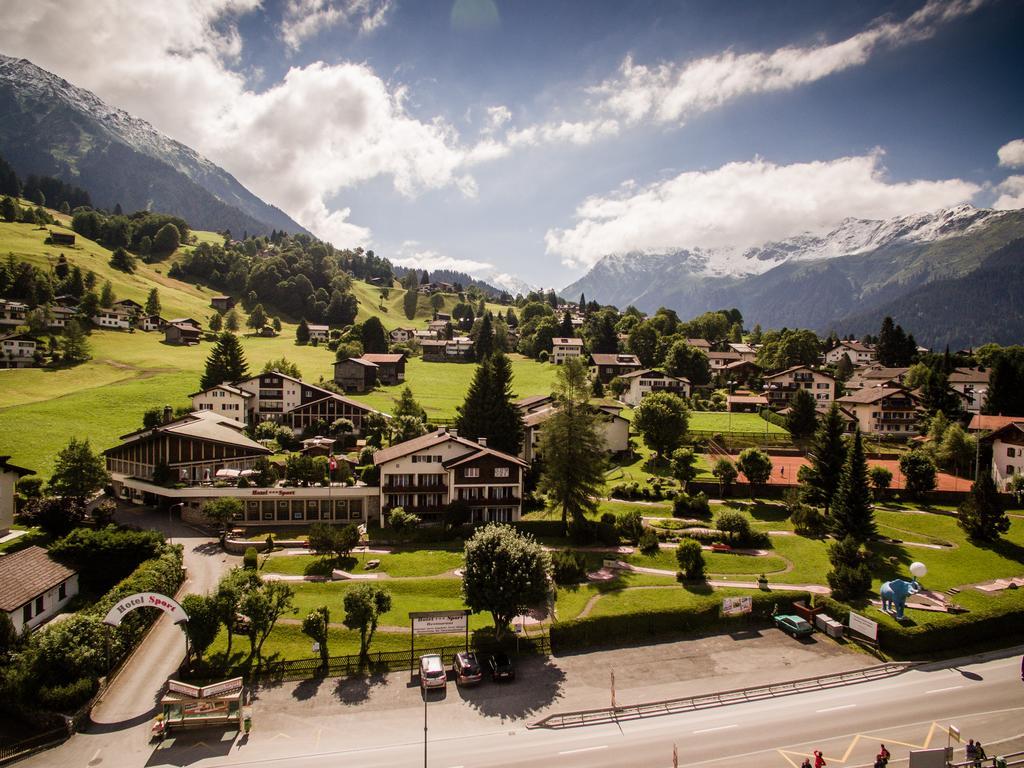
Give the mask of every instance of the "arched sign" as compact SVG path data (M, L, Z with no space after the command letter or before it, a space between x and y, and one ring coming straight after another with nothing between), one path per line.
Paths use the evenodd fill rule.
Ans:
M126 614L136 609L143 608L156 608L168 614L176 624L188 621L188 617L182 606L173 599L164 595L156 593L138 593L124 598L114 605L104 619L104 623L113 626L118 626Z

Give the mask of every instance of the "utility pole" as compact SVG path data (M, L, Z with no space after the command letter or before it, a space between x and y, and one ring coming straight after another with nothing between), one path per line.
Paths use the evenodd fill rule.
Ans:
M424 706L424 768L427 768L427 748L428 750L427 733L428 729L427 724L427 713L428 691L425 687L423 690Z

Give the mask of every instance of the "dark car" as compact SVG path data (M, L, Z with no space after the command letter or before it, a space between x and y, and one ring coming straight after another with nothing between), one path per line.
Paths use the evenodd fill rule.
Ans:
M471 652L460 652L455 655L453 662L453 671L457 684L473 684L482 681L482 669L478 661L476 654Z
M801 617L793 615L782 615L778 614L773 616L773 621L778 628L790 634L794 637L807 636L813 633L813 627Z
M515 670L511 659L505 652L500 652L493 655L489 658L489 664L491 671L493 681L515 680Z

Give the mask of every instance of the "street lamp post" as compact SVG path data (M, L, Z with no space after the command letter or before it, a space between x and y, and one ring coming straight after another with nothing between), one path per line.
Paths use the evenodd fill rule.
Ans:
M424 711L424 768L427 768L428 752L427 754L428 747L427 732L428 734L427 716L428 690L423 687Z

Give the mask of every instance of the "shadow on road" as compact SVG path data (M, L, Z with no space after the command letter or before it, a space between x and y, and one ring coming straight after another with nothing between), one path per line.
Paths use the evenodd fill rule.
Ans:
M205 728L199 731L183 732L177 735L170 736L157 746L146 765L151 766L186 766L201 761L226 757L239 736L237 728Z
M739 630L728 633L729 636L732 640L737 641L751 640L763 637L762 632L758 629L748 629L744 630Z
M565 680L565 673L549 659L536 657L527 658L519 657L515 681L498 683L488 682L476 687L457 687L458 695L483 716L516 719L525 718L547 707L562 697L562 690Z
M90 718L86 732L93 734L102 734L116 732L129 729L148 721L152 721L161 709L156 705L150 710L142 713L131 718L115 722L102 722L94 720Z
M348 705L355 705L366 701L375 687L385 685L387 681L386 675L381 671L349 677L338 678L333 693L340 703Z
M321 676L317 676L310 679L302 681L296 685L292 693L292 697L299 701L304 701L316 696L325 678Z

